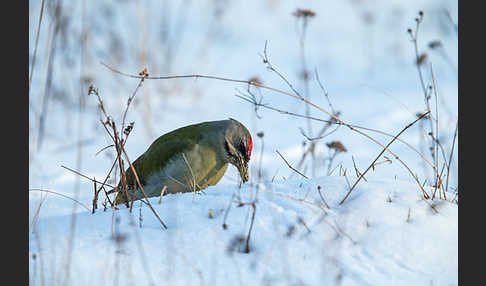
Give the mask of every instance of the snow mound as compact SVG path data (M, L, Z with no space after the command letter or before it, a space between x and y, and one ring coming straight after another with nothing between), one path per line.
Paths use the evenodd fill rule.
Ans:
M135 201L132 211L123 206L117 211L101 209L92 214L78 206L75 215L75 233L71 235L71 221L74 215L55 215L55 210L41 208L36 225L37 233L31 236L29 248L31 282L38 284L41 280L62 282L67 277L72 285L177 285L458 285L458 205L444 200L426 202L420 198L420 188L408 182L395 180L361 181L351 195L343 204L338 205L349 189L346 177L322 177L308 180L292 180L246 184L241 187L221 184L207 188L203 194L173 194L165 196L159 205L159 198L152 198L151 203L168 228L164 230L147 205ZM250 253L243 253L252 215L252 206L245 204L241 206L238 202L251 202L256 196L255 217L249 245ZM62 199L50 195L45 201ZM68 248L72 237L72 250L70 258ZM31 199L31 205L38 204L38 200Z

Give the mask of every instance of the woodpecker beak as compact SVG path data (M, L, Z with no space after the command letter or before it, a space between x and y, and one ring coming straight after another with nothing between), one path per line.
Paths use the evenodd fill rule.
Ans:
M244 184L246 182L249 180L248 169L248 163L243 160L244 159L239 159L238 162L238 168L240 175L241 178Z

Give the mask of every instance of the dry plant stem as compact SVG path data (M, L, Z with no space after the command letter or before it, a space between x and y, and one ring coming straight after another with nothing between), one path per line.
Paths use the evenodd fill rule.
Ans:
M328 95L328 93L321 81L318 73L317 68L315 69L315 73L316 81L317 81L319 86L323 92L327 100L327 101L332 113L335 114L336 114L336 112L333 107Z
M421 86L424 94L424 98L427 110L425 111L430 112L431 110L429 102L429 95L426 87L421 68L420 59L420 54L418 48L418 34L420 25L423 19L423 12L419 12L419 17L415 19L416 21L416 27L414 35L410 29L409 32L414 46L415 56L415 64L417 68L418 73ZM434 134L433 122L429 115L428 119L430 124L430 132L429 134L432 138L432 148L431 148L434 165L433 169L435 173L435 178L437 186L438 175L439 176L437 157L437 153L435 151L436 139L435 139L438 134Z
M435 97L435 110L436 108L435 125L436 129L435 131L435 135L434 137L432 132L432 134L434 142L434 148L435 146L434 155L435 163L436 169L439 165L438 158L439 139L438 141L439 134L438 132L439 124L438 109L437 98L438 100L437 90L434 73L433 74L432 64L430 64L430 69L432 80L432 84ZM441 179L441 175L437 175L435 179L434 189L435 187L434 194L439 186L439 182ZM431 123L431 128L433 128L432 120L430 117L429 120Z
M40 32L41 23L42 23L44 7L45 2L46 1L42 0L41 5L40 13L39 18L38 26L37 27L36 36L34 48L32 62L31 61L31 66L29 78L29 94L30 94L32 79L33 76L36 59L38 44Z
M304 98L283 75L274 68L270 62L268 56L267 51L267 47L268 41L265 41L264 51L264 55L262 56L261 56L263 61L266 65L267 69L275 73L278 77L282 79L295 94L297 96L300 98Z
M330 224L327 225L330 225L335 231L335 232L346 237L347 238L354 244L358 243L350 236L345 232L342 229L338 224L336 220L334 220L334 226Z
M128 189L126 178L125 168L121 156L123 148L123 146L117 134L115 123L112 121L108 121L110 126L113 130L113 134L112 138L115 145L116 150L117 154L117 160L114 162L118 162L119 166L120 174L121 175L120 182L123 193L124 192L127 199L126 205L129 206L128 202L130 201L130 196L127 189ZM131 213L132 209L130 206L130 211ZM107 130L106 128L107 132L110 132Z
M223 219L223 223L222 225L223 229L226 229L227 227L226 220L228 215L233 202L233 200L235 196L235 194L233 193L227 208L226 209L225 214Z
M413 122L409 124L396 135L385 147L379 154L372 163L360 176L355 182L341 202L339 203L340 205L344 203L344 202L349 196L359 182L364 176L372 167L375 163L388 148L396 139L398 137L405 131L410 127L420 120L426 116L430 112L427 112L423 114ZM424 195L428 196L424 189L422 188Z
M438 214L439 212L435 207L434 205L429 202L424 198L422 197L421 199L428 205L429 205L434 212Z
M307 100L309 100L309 85L308 80L309 82L307 71L307 67L305 53L305 39L308 22L309 18L307 17L302 17L302 31L300 37L300 53L302 65L302 68L305 93L304 94ZM312 136L312 130L311 121L308 118L307 121L308 132L309 136ZM305 110L306 116L310 116L310 112L309 107L308 105L305 105ZM313 170L314 172L314 167Z
M192 181L191 184L193 192L194 193L200 188L196 181L196 178L194 174L193 170L186 157L184 153L182 153L183 160L185 161L186 165L188 168L191 174Z
M329 174L329 176L331 176L335 170L339 167L342 167L342 163L341 165L337 165L334 167L335 168L331 170Z
M332 164L335 158L339 152L335 151L334 152L332 155L331 157L330 155L328 166L327 176L331 176L330 175Z
M132 94L129 98L127 102L126 108L123 115L122 124L122 130L121 139L123 142L123 136L125 128L125 122L127 113L131 103L133 100L139 89L142 85L143 82L146 77L146 74L144 74L140 80L136 88Z
M229 82L241 83L255 86L289 96L295 99L299 100L308 104L331 117L336 120L336 124L343 125L347 127L351 130L367 138L382 147L386 147L375 139L369 135L361 131L349 124L344 122L335 115L331 113L319 106L309 101L302 97L297 93L297 95L275 88L263 85L263 84L254 81L244 80L239 80L213 76L200 75L194 74L195 75L164 76L160 76L156 77L150 76L144 77L147 79L159 79L196 78L202 78L218 80ZM417 177L405 163L393 152L389 149L385 148L388 152L394 156L406 169L411 175L419 185L423 192L426 194ZM119 74L127 77L140 79L143 76L132 75L121 72L103 63L100 63L112 71Z
M99 102L99 106L106 118L106 123L100 120L103 126L115 144L110 146L115 146L117 152L117 156L112 165L104 181L101 186L97 192L99 192L104 187L114 168L118 161L119 165L122 179L121 181L122 189L127 197L129 197L125 180L125 176L123 162L120 158L121 158L121 153L120 148L124 149L123 148L128 138L129 132L125 133L125 129L123 125L122 129L122 138L124 133L126 135L125 139L120 139L117 134L115 124L110 118L106 112L101 98L97 89L92 86L90 86L88 94L94 93L96 95ZM136 94L142 83L145 77L142 77L137 87L130 97L127 103L127 106L123 115L123 124L124 126L127 112L131 102ZM113 136L107 128L106 125L111 125L113 132ZM112 206L114 206L108 196L106 196ZM132 211L133 203L130 206L130 211ZM146 77L146 73L143 72L142 75ZM108 195L108 194L105 190L105 195ZM117 189L114 186L113 189ZM127 204L128 207L128 201Z
M386 163L391 163L393 162L389 159L384 159L383 161L377 162L373 165L373 171L374 169L377 165L378 165Z
M356 176L359 177L361 176L361 172L359 171L357 167L353 156L352 157L353 164L356 174ZM375 166L380 162L376 162L372 167L374 170L374 166ZM363 179L366 181L367 181L365 177L363 175Z
M88 207L77 200L68 196L64 195L63 194L48 190L41 189L37 189L33 188L35 189L29 189L29 191L36 192L42 192L49 193L64 197L65 198L69 199L77 203L82 206L89 211L91 210Z
M97 155L105 150L108 150L106 149L116 146L113 144L111 144L107 146L102 148L102 149L95 153L95 156L97 156Z
M446 163L443 163L443 164L440 175L438 182L434 186L434 191L432 196L432 200L434 199L437 191L439 191L439 198L442 199L442 194L444 195L444 199L446 199L444 191L441 187L443 185L442 176L444 170L446 166Z
M37 209L33 217L31 225L31 229L34 230L36 226L40 212L40 210L43 204L47 198L47 194L44 196L43 197L41 193L41 200Z
M244 252L249 254L250 250L249 244L254 223L256 211L256 202L258 197L259 189L258 184L256 188L256 192L255 196L249 204L252 208L252 214L251 218L250 225L246 241L246 244ZM261 150L260 153L260 157L258 179L258 183L260 183L262 175L261 170L261 166L263 157L264 145L263 133L257 133L258 137L261 138L262 144Z
M433 91L434 89L435 101L435 106L436 112L435 121L436 133L435 144L436 150L435 148L436 155L439 151L439 147L440 148L443 159L446 164L448 162L443 147L438 138L439 136L439 120L438 95L437 86L434 73L433 71L432 64L430 64L430 69L432 81ZM436 180L436 186L440 186L442 183L442 171L441 173ZM443 188L441 188L444 197L446 197L446 190ZM438 160L436 157L436 166L438 166ZM440 184L438 183L440 180Z
M98 184L103 184L110 187L115 188L114 186L104 183L100 182L88 177L85 175L77 171L62 165L61 166L61 167L66 169L72 172L89 180L93 182L100 183Z
M165 184L164 187L162 189L159 200L159 204L161 204L162 200L162 198L164 195L167 189L167 187Z
M246 241L245 252L245 253L249 253L250 252L249 243L253 226L254 224L255 215L256 211L256 205L254 200L250 205L251 205L252 209L252 215L249 229Z
M290 165L287 161L280 153L277 149L276 152L283 160L290 169L307 179L308 179L308 177L301 173Z
M122 151L126 159L129 164L132 171L136 179L137 184L144 196L149 206L152 211L164 228L165 229L167 229L167 226L165 224L161 219L153 207L148 198L146 194L143 189L142 184L141 184L137 173L130 160L129 159L127 154L125 150L122 147Z
M457 204L458 200L457 202L458 195L457 191L456 193L452 199L451 202L454 203L454 200Z
M36 253L38 253L40 267L40 271L41 286L45 286L44 269L43 254L42 249L42 245L40 235L38 230L37 229L37 225L38 224L34 225L34 229L33 231L35 239L37 244L37 248L40 250Z
M94 195L92 203L92 214L96 213L95 212L95 209L97 209L97 204L99 191L98 193L97 190L96 181L92 182L94 183ZM92 179L95 180L95 178Z
M43 98L42 101L42 105L38 120L37 148L39 151L42 146L43 138L44 134L45 122L48 112L48 103L50 99L51 94L53 67L54 58L55 54L57 41L57 37L61 29L61 23L60 17L62 13L62 7L61 1L57 3L55 10L55 18L53 30L53 34L51 40L51 45L49 52L47 63L47 75Z
M329 205L328 205L323 196L319 188L318 191L318 192L321 199L324 203L328 209L330 209Z
M450 153L449 159L447 165L447 171L446 182L446 186L445 190L447 193L448 189L449 177L451 164L452 162L452 158L453 156L456 139L458 132L458 121L456 121L456 126L454 135L453 140L452 147Z
M111 173L116 165L121 156L117 151L117 156L114 161L110 170L105 178L105 179L102 186L100 187L104 187L104 186L107 181L111 174ZM100 120L107 133L108 133L114 143L116 140L111 133L107 128L105 123L104 122ZM121 147L124 148L128 138L128 135L123 142ZM107 115L106 119L107 124L110 124L111 120ZM105 185L107 185L113 188L117 188L107 184ZM116 144L112 145L116 147Z
M416 63L417 68L419 76L422 89L424 93L425 98L426 97L428 96L427 91L423 77L421 69L419 64L419 60L420 56L418 48L418 35L420 24L422 21L422 17L418 18L416 18L416 25L415 34L413 35L411 34L413 45L414 43L414 48L416 59L415 63Z

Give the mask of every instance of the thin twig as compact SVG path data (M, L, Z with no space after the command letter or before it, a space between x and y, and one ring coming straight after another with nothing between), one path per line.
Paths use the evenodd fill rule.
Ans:
M428 112L425 113L421 115L421 116L411 123L409 124L398 133L386 146L379 154L372 163L360 176L355 182L341 202L338 204L343 204L346 199L347 199L358 183L364 176L372 167L385 151L396 139L398 137L405 131L410 127L423 118L430 113Z
M113 144L109 144L111 145L106 146L97 152L95 153L95 157L96 156L103 151L111 147L112 147L116 146Z
M358 169L355 162L354 157L353 155L352 158L353 164L356 174L357 177L361 176L361 172ZM366 181L367 181L365 177L362 178ZM373 165L373 169L374 167L374 166L377 164Z
M39 217L40 211L41 208L43 204L47 198L48 195L42 196L42 193L41 196L41 200L37 209L34 215L32 220L31 227L32 230L36 229L36 225Z
M282 156L278 150L276 150L276 153L281 157L288 167L300 175L307 179L308 179L308 177L301 173L296 169L289 164L286 159Z
M423 20L423 12L419 10L419 17L415 18L416 24L415 34L410 28L408 31L414 46L415 56L415 65L416 65L419 77L419 81L421 85L427 110L425 111L430 112L431 110L429 102L430 96L427 90L422 72L421 66L421 62L420 58L424 55L421 56L418 49L418 34L420 25ZM430 129L429 135L430 135L432 139L432 144L431 148L434 164L433 168L435 175L435 180L437 185L438 175L439 175L437 154L435 150L436 146L433 145L438 143L436 143L436 137L439 134L434 134L433 122L430 115L429 117Z
M252 230L254 223L256 211L256 205L254 200L250 205L251 205L252 209L252 213L249 230L248 233L246 241L245 251L243 252L248 253L250 252L249 243L251 235Z
M44 136L45 128L45 123L48 113L49 100L52 94L51 90L52 86L52 78L54 66L54 58L57 46L57 38L61 29L61 19L63 11L61 1L59 1L55 8L55 15L56 15L53 28L53 34L51 40L51 45L48 56L47 63L47 73L46 84L44 89L44 93L42 99L42 105L38 120L37 135L37 149L40 150L42 146Z
M67 198L77 203L85 208L89 211L91 210L88 207L77 200L68 196L64 195L63 194L48 190L40 189L32 188L34 189L29 189L29 191L40 192L50 193L53 194Z
M30 72L29 79L29 94L30 94L32 79L34 73L34 69L36 60L36 56L37 52L39 37L40 33L40 29L43 17L44 6L45 2L46 1L42 0L41 5L39 20L36 33L36 37L34 46L33 57L32 59Z
M320 189L321 189L319 185L318 190L318 192L321 199L324 203L328 209L330 209L329 205L328 205L323 196Z
M142 77L141 77L139 82L137 86L132 94L127 101L127 104L125 110L123 114L122 121L122 128L121 141L123 141L123 134L125 134L125 132L123 132L125 129L125 122L127 113L131 103L136 95L138 93L137 92L142 85L145 79L148 75L148 73L147 69L144 69L143 71L139 73Z
M451 149L449 159L447 166L447 170L446 185L446 189L445 187L446 193L448 190L448 186L450 170L451 165L452 161L452 156L453 156L456 139L458 132L458 121L456 121L456 126Z
M148 198L144 190L143 189L142 184L141 184L137 173L130 160L129 159L127 154L123 147L121 149L126 159L129 164L132 171L136 179L137 184L144 196L150 208L159 221L166 230L167 228L167 227L163 221L161 219L153 207Z
M115 188L115 187L109 184L100 182L88 177L85 175L77 171L67 167L63 165L61 165L61 167L66 169L72 172L89 180L93 182L95 182L101 184L106 185L110 187Z
M162 198L164 195L167 189L167 187L165 184L163 188L162 188L159 200L159 204L161 204L162 200Z

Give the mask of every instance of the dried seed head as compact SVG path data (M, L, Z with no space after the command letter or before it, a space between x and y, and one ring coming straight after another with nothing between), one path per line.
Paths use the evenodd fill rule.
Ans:
M292 14L295 16L299 18L300 17L313 17L317 14L313 11L308 9L298 9Z
M423 64L426 60L427 59L427 55L428 54L424 53L417 59L417 65L419 66Z
M337 141L333 141L331 142L326 144L328 148L333 149L337 152L347 152L347 150L341 142Z
M421 112L417 112L416 114L417 118L419 118L423 116L425 114ZM428 114L424 116L425 119L429 118L429 114Z
M145 68L138 74L141 76L145 78L149 76L148 70L149 69Z
M255 76L249 79L249 83L253 83L262 84L262 81L259 77Z
M124 131L124 134L128 136L131 131L132 131L134 124L134 122L132 122L124 129L123 133Z
M433 41L428 44L429 48L434 49L442 46L442 43L438 40L434 41Z

